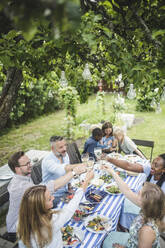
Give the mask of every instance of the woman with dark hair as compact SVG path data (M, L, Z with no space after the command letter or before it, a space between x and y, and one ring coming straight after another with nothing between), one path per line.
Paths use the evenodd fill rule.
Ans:
M105 122L102 126L103 137L101 141L104 144L102 145L106 145L107 146L106 150L108 151L106 152L112 152L117 150L117 141L113 135L113 127L111 123L109 122Z
M86 177L80 188L76 192L72 200L59 211L52 211L54 197L50 193L45 185L39 185L31 187L25 191L21 204L20 208L18 225L17 229L17 233L19 241L19 247L22 248L57 248L62 248L63 246L62 236L61 229L66 222L72 217L80 202L87 187L94 175L93 171L89 171L86 175Z
M161 225L163 218L165 214L165 197L164 193L159 186L148 182L145 182L143 187L138 194L133 192L128 186L118 175L111 167L105 165L103 168L107 170L113 177L121 191L128 199L141 208L140 214L136 217L131 226L129 233L116 232L112 232L106 239L103 244L103 248L109 248L113 247L118 248L125 248L123 247L132 248L160 248L159 239L159 229L158 229Z

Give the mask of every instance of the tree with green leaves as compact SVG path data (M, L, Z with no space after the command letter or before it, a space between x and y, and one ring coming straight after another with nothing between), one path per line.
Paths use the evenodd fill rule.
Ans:
M145 93L143 89L145 84L150 86L145 88L150 92L154 91L155 87L159 87L159 96L164 85L165 48L164 23L164 16L165 6L163 0L134 0L129 1L121 0L109 0L104 1L100 0L80 0L51 0L47 1L39 0L34 1L18 0L2 0L0 4L1 35L0 40L0 76L1 80L0 111L0 128L5 127L19 92L26 79L38 82L40 78L50 78L50 73L55 72L56 76L55 84L57 84L61 70L66 70L71 85L75 86L81 97L82 101L87 100L87 97L92 91L101 77L101 71L105 74L104 78L110 86L110 84L114 86L115 79L119 73L122 73L125 84L126 92L130 83L134 83L136 89L141 90L140 95ZM81 76L86 62L89 63L92 74L93 82L84 82ZM82 10L83 16L81 17L80 5Z

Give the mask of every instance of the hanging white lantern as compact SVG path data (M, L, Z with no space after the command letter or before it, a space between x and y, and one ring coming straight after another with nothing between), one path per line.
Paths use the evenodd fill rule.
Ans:
M136 96L136 92L134 88L133 89L133 84L130 84L130 86L129 90L127 94L127 97L130 99L134 99Z
M83 79L86 80L92 81L91 72L90 72L88 63L86 63L85 66L85 68L82 74Z
M60 83L62 87L67 87L68 83L68 82L65 75L65 71L61 71L61 74Z
M119 74L118 79L119 83L122 79L122 74Z
M121 79L119 86L121 88L123 88L124 87L124 83Z
M153 98L150 105L151 108L155 108L156 107L156 103L155 98Z
M158 103L156 109L156 113L161 113L162 109L161 111L160 103Z
M163 89L163 92L161 96L161 100L164 101L165 101L165 86Z

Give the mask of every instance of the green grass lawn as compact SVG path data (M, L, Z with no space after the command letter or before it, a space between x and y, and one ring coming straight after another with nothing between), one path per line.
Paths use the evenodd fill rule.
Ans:
M19 150L27 151L31 149L49 150L49 140L50 136L55 135L64 135L65 117L65 111L63 110L61 111L57 111L54 113L45 115L41 117L22 125L10 129L1 134L0 139L0 166L4 165L7 161L11 154ZM141 122L134 125L131 129L127 131L128 136L132 138L151 140L155 141L155 145L153 155L153 157L165 152L165 104L161 104L162 111L159 115L154 112L143 112L143 113L135 111L135 101L126 100L127 109L123 112L127 113L131 113L135 114L135 118L140 118ZM79 124L86 120L87 123L97 123L104 119L105 120L110 120L113 114L113 110L112 106L113 100L113 96L109 94L106 94L105 99L105 106L106 114L103 116L99 107L96 103L96 99L95 96L90 97L88 103L84 104L78 106L77 117L77 125L74 131L74 140L82 138L82 143L80 149L81 151L85 139L89 136L89 132L79 127ZM147 148L146 152L149 157L149 149ZM122 125L118 120L116 125Z

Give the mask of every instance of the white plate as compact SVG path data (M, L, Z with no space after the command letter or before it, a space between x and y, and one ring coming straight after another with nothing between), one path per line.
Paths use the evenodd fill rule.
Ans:
M84 225L88 231L95 233L105 233L111 229L112 225L112 219L111 219L107 217L102 215L95 214L91 216L89 216L87 217L84 222ZM104 224L105 229L104 230L96 231L89 227L87 227L90 221L91 221L95 218L98 217L99 217L104 221L102 222L107 222L105 223Z
M97 178L95 178L91 180L91 184L97 187L101 187L104 183L104 180Z
M141 159L138 155L132 154L128 154L130 155L125 155L124 158L130 162L135 162L141 160Z
M109 157L116 159L121 159L123 156L119 153L112 153L108 154L108 158Z
M110 186L114 186L118 187L116 183L115 182L108 185L105 185L103 190L109 194L112 195L121 195L123 193L119 192L121 193L112 193L107 190L106 187Z
M63 248L66 247L66 248L69 247L75 247L81 243L82 243L82 241L84 238L85 232L79 228L78 227L74 227L73 232L73 236L75 234L76 235L75 239L77 239L77 243L76 241L75 243L71 245L66 245L63 241Z
M0 180L8 180L12 178L14 176L12 175L8 174L10 175L0 175Z
M126 173L130 176L138 176L140 174L138 172L128 171L126 169Z

